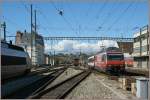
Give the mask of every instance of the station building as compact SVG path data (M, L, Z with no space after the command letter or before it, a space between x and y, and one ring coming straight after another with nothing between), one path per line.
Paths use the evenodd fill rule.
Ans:
M26 49L26 53L27 51L31 59L31 50L32 52L32 65L40 65L45 63L44 58L44 41L42 36L36 33L35 34L35 38L32 38L35 43L33 46L30 45L32 45L31 42L31 33L27 33L26 31L24 32L17 31L16 35L16 39L15 44L24 48L25 51ZM30 48L32 47L32 49Z
M119 47L122 51L123 53L127 53L132 54L133 52L133 42L117 42L117 43Z
M134 33L134 37L133 50L134 63L134 67L145 69L148 69L149 65L149 34L148 25L142 28L140 28L140 30L138 32Z

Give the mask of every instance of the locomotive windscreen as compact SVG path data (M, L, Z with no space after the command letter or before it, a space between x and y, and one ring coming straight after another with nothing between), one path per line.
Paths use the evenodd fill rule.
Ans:
M107 59L110 60L124 60L124 59L123 55L107 55Z
M119 48L115 47L109 47L105 50L108 51L121 51Z

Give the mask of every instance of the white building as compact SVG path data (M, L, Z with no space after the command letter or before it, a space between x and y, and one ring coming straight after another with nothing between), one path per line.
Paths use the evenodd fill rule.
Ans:
M143 68L144 68L148 69L149 61L149 36L148 25L144 27L139 30L139 32L135 33L134 36L134 42L133 47L134 51L133 49L134 63L134 67Z
M32 44L32 49L31 48L31 33L24 32L24 33L17 31L16 36L16 42L15 40L16 45L22 46L28 53L30 57L31 59L32 57L32 64L35 65L39 65L44 64L44 41L42 36L36 33L35 35L35 39L33 38L32 38L34 42L35 40L35 45ZM32 51L32 55L31 52L31 50Z

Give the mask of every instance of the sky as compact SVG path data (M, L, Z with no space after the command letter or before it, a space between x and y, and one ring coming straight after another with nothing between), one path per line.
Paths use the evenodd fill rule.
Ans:
M61 41L60 41L56 44L55 44L52 49L47 43L45 46L46 47L45 51L48 52L49 50L53 51L54 49L56 53L69 53L67 52L75 54L73 53L79 53L81 52L90 54L96 52L98 52L101 48L101 46L104 46L104 43L106 48L109 47L119 47L116 41L110 40L97 41L92 43L83 42L72 40L63 40Z
M7 28L6 27L7 36L14 36L16 35L16 31L20 30L21 31L27 30L27 32L30 32L30 4L33 4L33 9L38 11L37 12L37 32L43 36L45 37L50 36L94 36L121 37L123 34L123 37L127 37L131 38L133 37L133 33L137 32L142 27L148 24L148 0L102 0L94 2L95 1L75 1L75 0L71 2L65 1L62 2L58 1L47 0L43 1L39 1L35 2L34 0L32 1L33 2L17 0L19 1L11 1L7 0L9 1L3 1L0 5L2 13L2 16L0 16L1 22L6 22ZM59 15L59 11L63 11L63 16ZM1 35L3 38L3 33L1 29ZM9 39L13 39L11 38L6 38Z

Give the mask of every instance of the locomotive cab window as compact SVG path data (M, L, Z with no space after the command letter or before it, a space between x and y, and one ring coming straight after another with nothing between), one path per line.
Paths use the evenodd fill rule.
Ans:
M123 55L107 55L107 59L110 60L123 60L124 59Z
M102 55L102 61L105 61L106 59L106 55L104 55L106 54Z

